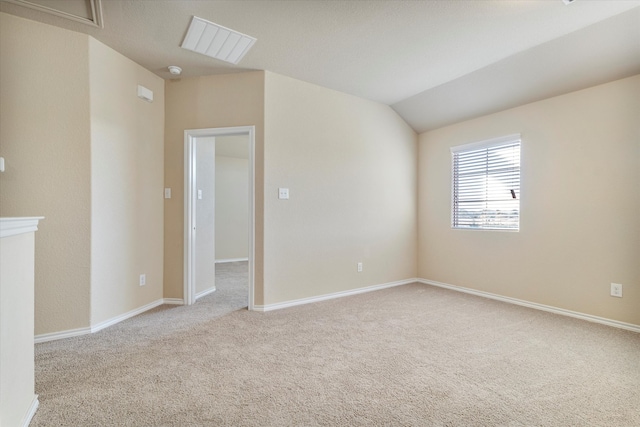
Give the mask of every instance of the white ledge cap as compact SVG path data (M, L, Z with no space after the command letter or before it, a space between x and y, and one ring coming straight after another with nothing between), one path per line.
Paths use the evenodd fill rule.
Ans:
M40 220L44 219L44 217L0 217L0 238L12 236L25 233L37 231L38 229L38 224Z

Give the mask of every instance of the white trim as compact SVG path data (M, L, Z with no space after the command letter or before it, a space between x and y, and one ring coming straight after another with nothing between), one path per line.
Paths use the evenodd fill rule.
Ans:
M209 289L196 293L195 298L197 300L200 298L210 294L216 291L216 288L214 287Z
M364 293L413 283L417 283L418 279L414 278L399 281L359 288L351 290L343 291L311 297L271 304L254 306L255 311L265 312L285 308L312 303Z
M4 217L0 219L0 238L12 236L37 231L38 229L38 224L40 220L44 219L44 217Z
M179 298L164 298L163 300L163 304L168 305L184 305L184 300Z
M255 170L255 125L249 128L249 157L248 162L249 172L249 185L248 198L249 218L248 266L248 310L253 312L255 303L255 228L256 211L255 204L256 181Z
M92 332L90 327L85 328L80 328L56 332L37 335L34 337L34 341L36 344L51 341L79 336L89 334Z
M191 283L194 281L195 261L195 246L195 197L196 188L193 184L195 181L195 165L196 159L195 138L186 129L184 133L185 141L185 151L184 155L185 163L184 167L185 171L184 184L184 251L184 267L183 300L185 305L190 305L195 302L191 289L196 287Z
M35 344L51 341L79 336L94 333L113 325L140 314L154 308L164 304L169 305L183 305L183 300L174 298L162 298L153 302L123 314L99 323L96 325L89 327L36 335L34 339Z
M456 146L450 147L451 154L462 151L473 150L491 147L499 144L512 142L519 141L521 142L521 135L522 134L518 133L505 136L493 138L481 141L474 142Z
M39 406L39 404L38 395L36 394L33 398L28 410L21 424L24 427L29 427L29 425Z
M183 297L185 305L191 305L196 301L195 287L195 204L197 199L195 182L196 164L195 142L197 138L236 135L249 135L249 195L249 240L248 244L249 252L248 261L249 265L248 310L254 310L255 262L255 136L255 126L240 126L232 127L184 130L184 137L185 146L184 151L184 218Z
M561 315L575 318L605 325L640 333L640 325L636 325L596 316L584 313L573 311L514 298L468 288L425 279L417 279L418 282L425 284L474 295L499 301L522 306Z
M42 5L31 2L27 0L5 0L5 1L42 12L52 15L68 19L77 22L100 28L104 28L102 13L101 0L89 0L90 6L91 6L92 18L87 18L62 11Z
M246 257L244 258L237 258L225 259L221 259L215 260L215 264L222 263L241 262L250 260Z
M159 299L143 306L112 318L91 326L91 333L94 333L113 325L140 314L154 308L164 304L164 299Z

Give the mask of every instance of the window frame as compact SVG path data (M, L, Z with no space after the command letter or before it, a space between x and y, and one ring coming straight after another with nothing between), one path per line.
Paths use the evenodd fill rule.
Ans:
M516 232L520 232L521 206L522 168L522 161L521 156L523 143L522 142L521 134L518 133L490 139L450 147L451 157L451 216L450 220L451 228L455 230L472 230L495 231ZM519 146L519 161L517 166L518 170L518 188L517 192L518 206L517 228L499 227L495 227L485 224L476 227L470 226L461 226L456 224L456 176L455 157L458 153L494 148L518 142Z

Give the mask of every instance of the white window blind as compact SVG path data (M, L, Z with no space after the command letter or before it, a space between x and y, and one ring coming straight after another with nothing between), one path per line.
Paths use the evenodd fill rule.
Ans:
M520 155L521 139L519 134L451 148L453 164L453 188L452 227L457 228L510 230L519 231L520 190Z

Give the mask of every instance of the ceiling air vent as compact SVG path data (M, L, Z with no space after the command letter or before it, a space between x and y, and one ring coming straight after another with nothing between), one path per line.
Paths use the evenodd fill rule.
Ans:
M256 39L233 30L224 27L203 19L193 16L190 26L181 47L185 49L206 55L229 63L236 64L240 61L256 41Z
M40 0L3 0L5 1L50 14L101 28L103 28L101 2L101 0L66 0L62 1Z

